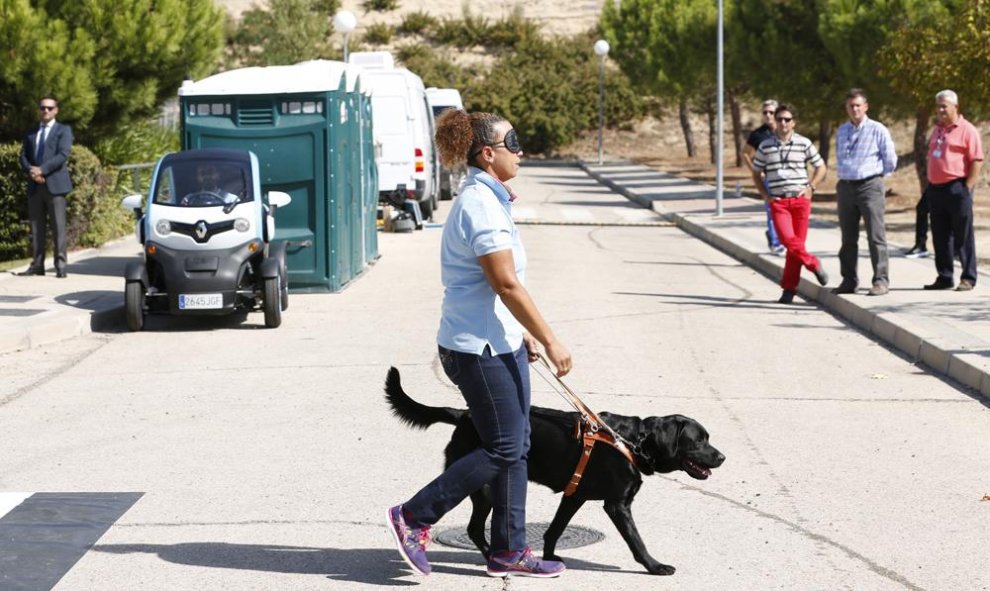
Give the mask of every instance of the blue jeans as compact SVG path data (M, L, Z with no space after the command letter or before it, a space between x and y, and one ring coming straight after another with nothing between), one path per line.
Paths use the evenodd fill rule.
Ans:
M525 515L528 464L527 456L530 445L530 379L526 348L522 347L514 353L492 356L487 348L482 355L463 353L439 347L439 355L445 373L460 390L470 410L471 418L481 440L481 446L454 462L443 473L403 504L403 511L411 525L432 525L472 493L490 484L493 505L491 543L491 552L518 551L526 548Z

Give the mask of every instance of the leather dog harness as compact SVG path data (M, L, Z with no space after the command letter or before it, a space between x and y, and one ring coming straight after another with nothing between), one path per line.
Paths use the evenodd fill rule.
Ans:
M555 373L542 355L537 354L540 361L549 374L553 376L566 394L554 388L566 400L580 413L581 417L576 421L574 437L582 441L583 446L581 455L572 477L564 489L563 496L571 496L577 489L596 443L601 442L608 444L617 450L638 470L639 468L630 447L631 444L609 426L595 413L588 408L583 402Z

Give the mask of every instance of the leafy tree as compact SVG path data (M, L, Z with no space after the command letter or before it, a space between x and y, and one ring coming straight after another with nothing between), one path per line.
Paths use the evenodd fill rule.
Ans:
M339 7L339 0L269 0L268 8L256 6L242 14L240 25L228 40L227 63L230 67L291 64L313 59L334 57L336 53L332 45L334 33L332 26L332 16Z
M761 0L736 0L732 14L733 30L727 51L732 57L732 71L743 77L755 94L793 105L799 110L802 121L820 123L817 133L801 130L803 134L819 138L820 150L824 158L828 157L832 122L837 121L842 115L839 105L846 89L836 59L824 44L819 34L819 13L821 1L793 0L779 0L772 2Z
M702 107L712 120L714 113L710 98L715 88L717 6L709 0L633 0L620 3L606 2L600 22L603 34L613 47L612 56L637 87L645 92L677 103L679 116L688 155L693 157L696 153L689 117L689 103L702 96Z
M935 106L935 94L942 89L951 88L959 94L962 109L971 119L978 119L990 112L990 82L986 73L990 67L990 34L989 30L990 8L985 0L963 0L959 2L933 3L920 7L914 15L891 33L889 41L876 55L880 74L888 80L892 89L915 114L914 148L916 171L921 189L927 184L927 132Z
M222 12L208 0L75 0L71 2L55 1L0 0L0 43L6 57L0 79L0 96L15 97L13 115L2 122L2 136L8 138L18 135L36 119L35 107L38 95L50 93L60 99L60 118L78 127L80 139L105 137L130 121L154 115L162 101L174 95L185 75L198 76L211 70L222 47Z
M96 48L95 43L85 27L70 28L65 21L48 17L43 11L36 8L27 0L0 0L0 70L0 141L19 140L26 129L38 121L37 104L40 97L49 93L59 99L61 120L83 127L90 121L97 109L98 99L93 73L89 66Z

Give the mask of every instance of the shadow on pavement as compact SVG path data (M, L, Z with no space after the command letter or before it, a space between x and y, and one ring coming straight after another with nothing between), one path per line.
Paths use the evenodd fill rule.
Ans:
M343 580L372 585L393 586L419 584L414 581L401 580L412 573L394 549L360 548L318 548L286 546L218 543L180 543L169 545L141 544L119 544L97 545L92 550L112 554L146 553L153 554L168 562L184 565L280 573L324 575L333 580ZM447 551L441 550L428 553L435 573L485 577L484 563L479 553L471 551ZM569 559L567 563L570 568L615 571L619 568Z
M77 291L56 296L54 299L59 304L90 311L103 309L107 307L108 298L113 298L119 300L117 304L123 304L123 285L120 291L99 290Z
M130 262L136 262L141 260L139 255L129 257L111 256L98 256L74 262L68 264L67 268L68 274L93 275L115 277L120 277L123 286L123 276L126 265Z

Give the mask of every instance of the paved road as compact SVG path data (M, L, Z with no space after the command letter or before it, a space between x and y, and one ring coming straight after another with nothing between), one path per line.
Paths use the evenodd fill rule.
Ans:
M575 354L576 368L568 381L595 408L636 415L686 414L700 420L729 459L707 482L694 481L682 473L647 478L633 509L652 555L679 568L672 578L652 579L636 564L601 510L589 503L573 521L607 536L594 545L562 551L572 570L557 581L512 581L512 589L825 589L988 589L986 530L990 530L990 448L990 411L978 401L811 304L775 305L779 287L757 272L599 187L577 168L529 167L513 185L522 198L517 207L530 260L529 286L542 310ZM356 589L417 584L439 589L502 589L501 581L485 578L476 552L434 544L435 574L426 580L411 576L394 552L381 523L381 512L436 474L449 428L413 433L390 418L379 392L388 365L400 367L407 390L424 403L458 405L458 397L437 365L434 342L439 298L438 227L408 235L381 235L382 260L339 295L294 295L281 329L265 330L258 315L200 323L160 319L142 333L101 332L5 355L0 390L0 491L105 492L100 505L126 508L55 589ZM530 521L548 522L559 498L533 486L529 503ZM563 402L536 380L535 403L562 408ZM465 505L443 520L441 527L459 529L468 520Z

